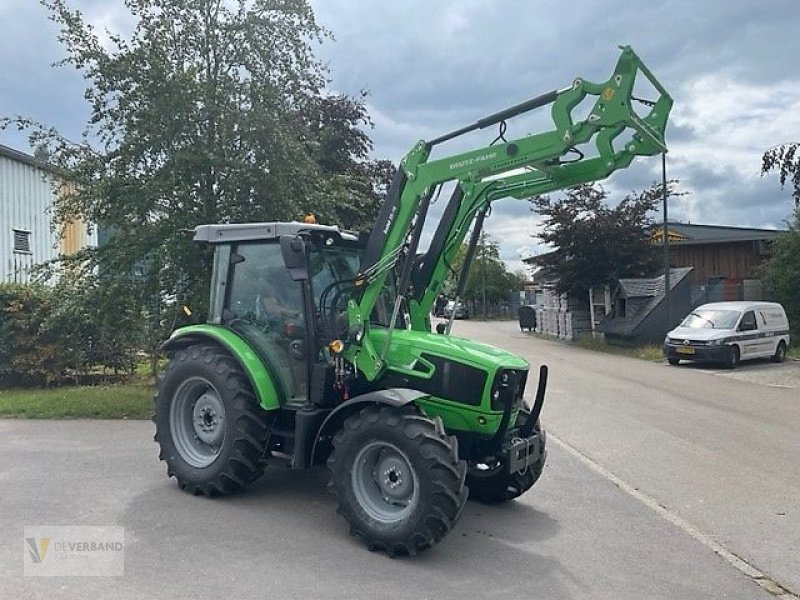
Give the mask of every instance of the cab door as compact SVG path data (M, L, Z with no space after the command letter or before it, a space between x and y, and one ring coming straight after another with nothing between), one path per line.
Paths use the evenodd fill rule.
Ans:
M303 405L307 399L308 383L305 342L306 320L301 283L292 280L284 264L279 242L270 240L252 243L241 243L232 247L228 277L228 283L222 322L250 342L273 375L276 386L283 395L283 403L291 405Z
M751 310L744 313L737 328L738 338L741 349L741 356L744 358L752 358L758 354L760 341L758 327L755 312Z

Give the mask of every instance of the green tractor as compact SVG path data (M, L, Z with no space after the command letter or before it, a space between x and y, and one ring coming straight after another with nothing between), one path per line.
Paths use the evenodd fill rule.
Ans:
M259 477L268 461L283 460L296 470L327 464L340 513L370 549L382 549L391 556L417 553L441 541L457 522L468 496L489 502L505 502L520 496L537 483L545 463L545 433L539 422L545 394L548 367L540 366L535 397L526 397L530 367L524 359L500 349L450 335L452 317L431 332L431 308L471 227L467 256L455 297L458 303L489 205L499 197L528 197L603 178L630 164L634 157L665 153L664 134L672 99L629 47L623 47L613 75L599 85L578 79L566 89L539 96L436 139L418 143L403 160L372 231L366 234L308 222L200 225L194 239L215 249L207 324L179 327L163 346L171 358L155 399L156 438L168 471L188 493L214 496L238 491ZM434 146L468 132L500 124L499 138L489 146L433 161L429 157ZM507 142L504 135L508 118L551 104L554 129ZM445 183L455 186L426 252L416 252L431 201ZM632 108L635 77L641 72L658 96L641 102L645 109L641 117ZM584 119L574 119L572 112L587 98L591 107ZM594 139L594 151L579 149Z

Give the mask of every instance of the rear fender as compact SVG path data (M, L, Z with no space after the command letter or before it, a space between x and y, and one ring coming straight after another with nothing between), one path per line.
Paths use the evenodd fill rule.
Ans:
M167 341L161 346L164 351L174 351L195 344L212 344L224 347L243 369L261 407L266 410L274 410L280 408L280 397L273 378L268 369L251 346L245 340L229 329L211 325L192 325L175 330Z
M390 388L364 394L351 399L340 405L329 414L321 425L315 440L311 458L311 465L319 464L326 458L330 451L330 439L342 425L349 416L367 406L381 405L399 407L411 404L428 395L416 390L404 388Z

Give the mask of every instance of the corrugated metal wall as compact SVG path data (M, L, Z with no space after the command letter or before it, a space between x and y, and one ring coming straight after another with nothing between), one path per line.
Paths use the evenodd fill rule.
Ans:
M53 192L47 174L40 168L0 155L0 282L13 282L24 283L28 281L30 266L53 258L58 255L57 240L51 229L52 222L50 208L53 198ZM14 230L29 232L30 252L14 251Z

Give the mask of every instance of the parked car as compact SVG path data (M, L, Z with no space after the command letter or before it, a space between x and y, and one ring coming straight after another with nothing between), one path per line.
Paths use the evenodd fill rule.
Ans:
M663 347L663 353L671 365L677 365L681 360L715 362L722 363L733 369L741 360L768 357L775 362L783 362L790 341L788 320L784 308L778 303L741 301L709 303L694 309L678 326L667 334Z
M455 312L455 319L469 319L469 311L465 304L460 301L456 303L456 302L452 300L447 303L444 309L444 317L449 319L452 313Z

